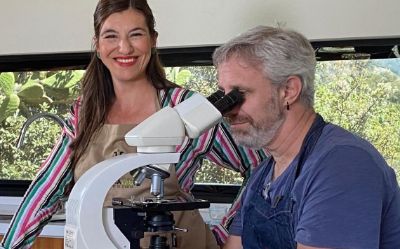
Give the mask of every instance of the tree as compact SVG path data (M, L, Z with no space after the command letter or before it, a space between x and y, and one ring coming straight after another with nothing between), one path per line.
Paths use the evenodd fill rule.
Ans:
M391 70L383 69L366 60L360 60L356 61L347 61L325 62L318 63L316 79L316 102L315 106L316 110L324 116L328 121L343 127L348 130L370 141L384 156L387 161L396 171L399 178L400 170L400 104L397 99L400 93L398 86L400 79L399 75L395 74Z

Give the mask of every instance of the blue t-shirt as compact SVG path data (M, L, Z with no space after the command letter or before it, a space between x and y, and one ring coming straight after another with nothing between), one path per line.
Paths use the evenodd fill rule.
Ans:
M314 149L305 162L292 190L296 203L296 216L294 222L295 241L305 245L318 247L360 249L391 249L400 248L400 191L394 171L390 168L377 150L368 142L335 125L328 124L324 129ZM271 199L283 191L287 178L297 165L296 157L283 174L276 179L270 186L269 196ZM246 190L242 197L242 208L238 213L230 228L231 235L246 236L242 231L243 210L251 197ZM255 170L248 183L247 189L256 184L254 180L262 172L261 168L266 167L266 161Z

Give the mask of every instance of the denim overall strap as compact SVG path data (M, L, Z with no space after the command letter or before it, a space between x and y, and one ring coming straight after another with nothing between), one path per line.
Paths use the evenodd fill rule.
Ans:
M243 225L242 242L245 249L296 249L296 242L294 241L295 231L294 225L295 223L295 203L291 193L296 179L297 179L308 156L312 151L320 136L324 127L326 124L321 116L317 114L316 118L313 123L304 140L298 158L298 162L294 170L293 169L287 179L287 183L281 195L278 195L272 198L264 198L262 194L264 181L270 170L274 160L272 158L267 165L254 180L255 184L248 189L249 202L243 206Z

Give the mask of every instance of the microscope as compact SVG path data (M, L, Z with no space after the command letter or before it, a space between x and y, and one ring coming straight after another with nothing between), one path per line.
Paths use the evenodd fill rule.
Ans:
M128 145L137 147L137 153L124 154L104 161L95 165L84 174L75 184L66 203L66 223L64 233L64 249L140 249L140 241L144 236L144 232L152 232L149 248L160 249L167 249L176 247L173 237L174 232L186 232L186 228L176 228L172 211L191 210L210 207L210 203L204 200L195 199L191 196L179 197L171 199L164 197L164 179L169 177L168 169L180 160L180 153L176 153L176 146L182 144L185 138L196 138L204 132L220 122L224 114L243 101L243 96L238 90L234 90L225 95L222 91L218 91L206 98L199 94L195 94L174 107L165 107L145 120L125 135L125 139ZM146 179L151 180L150 197L145 199L130 199L114 198L110 207L102 207L108 191L117 180L127 173L132 174L134 185L138 186ZM171 234L170 239L162 234Z

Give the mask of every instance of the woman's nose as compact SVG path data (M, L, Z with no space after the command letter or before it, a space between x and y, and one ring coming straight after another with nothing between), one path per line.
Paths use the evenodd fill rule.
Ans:
M119 49L120 53L124 54L128 54L132 52L133 51L133 47L129 40L130 39L124 38L120 40L119 45Z

